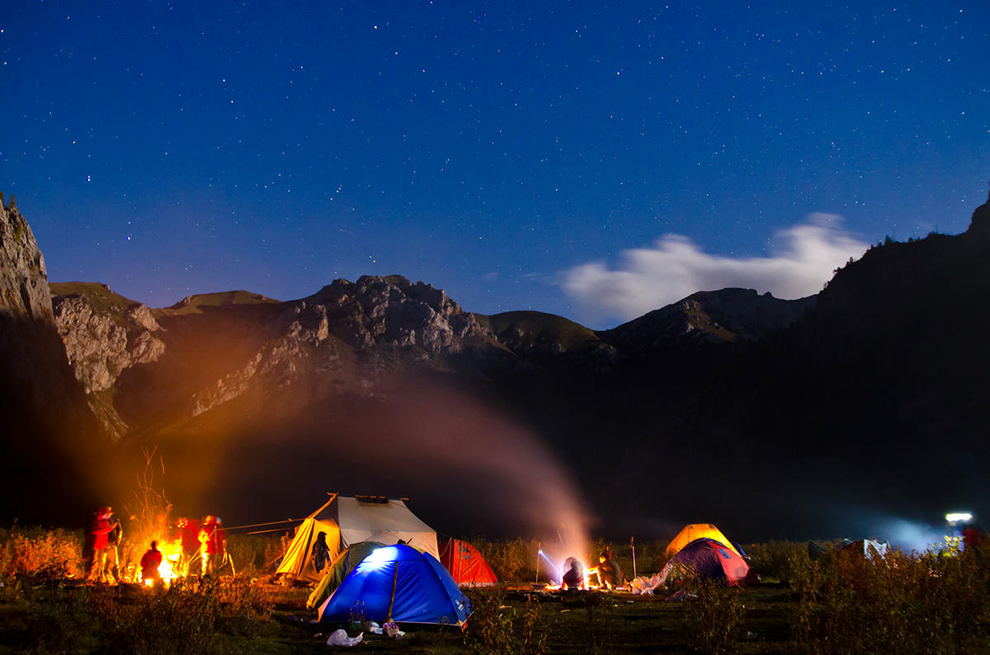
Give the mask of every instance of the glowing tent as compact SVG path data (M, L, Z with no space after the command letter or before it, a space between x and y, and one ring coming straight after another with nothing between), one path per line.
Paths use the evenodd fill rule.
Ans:
M497 578L485 559L470 543L451 538L445 541L440 547L440 561L448 571L458 586L488 586L497 584Z
M690 543L698 539L705 538L712 539L731 549L736 555L741 557L743 555L739 551L714 524L689 524L682 529L674 538L668 546L665 552L666 557L671 557L677 553Z
M351 546L336 557L329 569L315 588L307 600L306 608L311 610L320 606L340 585L349 573L362 561L375 550L385 545L378 542L360 542Z
M276 572L276 577L306 583L314 583L321 580L326 571L317 571L314 565L313 548L320 532L325 533L331 563L343 549L360 542L373 541L388 545L401 541L439 558L436 532L412 513L403 500L381 497L331 495L330 499L303 521Z
M377 549L364 559L347 577L319 609L319 622L340 623L349 621L354 614L381 623L390 620L400 623L417 623L463 625L470 613L468 600L456 585L448 572L433 556L404 545L394 545Z
M694 541L684 547L669 560L660 573L660 585L675 580L706 578L725 582L726 586L736 586L747 579L751 568L734 550L719 541L709 538L702 538Z

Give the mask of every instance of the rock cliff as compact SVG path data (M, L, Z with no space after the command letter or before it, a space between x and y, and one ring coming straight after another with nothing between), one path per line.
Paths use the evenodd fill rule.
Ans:
M44 259L27 222L18 210L12 196L10 203L5 206L0 193L0 314L15 318L35 320L52 324L52 305Z
M105 285L84 285L72 284L52 284L55 321L58 332L64 344L69 362L87 394L111 388L123 371L135 365L158 361L165 349L165 343L154 334L162 329L147 306L130 301L114 293ZM90 289L85 294L82 287L99 287Z
M88 478L85 467L79 466L84 454L99 455L107 440L90 410L69 366L62 343L55 329L50 291L43 257L30 228L11 198L9 203L0 202L0 430L0 462L4 463L4 473L0 478L0 494L11 518L16 516L26 521L53 521L68 518L90 505L99 482ZM53 470L60 472L60 480L48 488L37 489L37 480L48 480ZM65 497L65 489L72 489L71 497ZM36 489L36 493L24 493L25 489Z

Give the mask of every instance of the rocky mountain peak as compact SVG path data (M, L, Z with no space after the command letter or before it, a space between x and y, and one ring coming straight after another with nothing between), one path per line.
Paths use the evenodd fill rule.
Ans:
M17 209L13 196L5 205L0 193L0 313L11 317L39 320L51 324L53 320L52 305L44 259L33 234L26 220Z
M771 334L792 326L803 316L814 308L816 300L814 296L796 300L783 300L775 298L769 293L759 294L753 289L729 288L716 291L698 292L678 302L659 309L611 330L600 333L603 339L622 348L653 347L676 340L687 339L694 341L713 343L762 340Z
M56 326L77 379L82 383L86 394L109 389L123 371L135 365L157 361L165 351L165 344L155 335L161 328L148 306L127 299L112 292L107 285L97 284L68 283L51 285L55 294L53 305Z
M460 306L443 291L423 282L414 283L400 275L387 276L363 276L354 283L340 278L313 296L293 303L293 311L301 321L317 325L320 333L328 331L358 350L368 350L376 346L419 347L431 355L445 355L457 352L463 347L463 340L472 337L484 338L490 336L473 315L462 310Z

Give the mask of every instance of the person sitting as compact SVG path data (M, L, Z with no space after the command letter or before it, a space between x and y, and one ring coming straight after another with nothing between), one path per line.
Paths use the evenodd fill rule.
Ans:
M149 586L156 586L162 583L161 575L159 571L159 567L163 561L163 554L158 548L158 541L152 541L149 550L145 552L140 561L143 582Z
M623 584L623 578L621 569L617 562L610 558L608 552L601 554L599 558L599 565L597 568L601 584L611 590Z
M565 590L582 589L584 586L584 577L583 568L580 562L575 558L569 558L565 562L565 566L569 561L570 565L569 570L565 572L562 578L562 586Z

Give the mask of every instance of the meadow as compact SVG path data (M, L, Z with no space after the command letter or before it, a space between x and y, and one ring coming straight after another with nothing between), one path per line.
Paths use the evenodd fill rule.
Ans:
M817 655L848 653L990 653L990 548L980 547L952 557L930 554L913 557L895 552L885 560L870 560L834 550L813 562L804 543L785 542L745 545L752 567L761 575L762 584L730 589L709 583L688 584L683 603L664 600L678 589L661 589L653 596L595 592L534 592L536 543L521 539L502 541L470 539L487 557L502 582L498 587L468 591L475 611L464 630L449 626L409 628L401 641L369 635L356 652L545 654L550 653L806 653ZM81 579L81 533L18 527L0 531L0 653L325 653L325 640L334 627L308 624L314 616L304 608L309 589L273 585L271 573L283 543L279 538L231 536L229 549L237 562L237 575L212 583L176 584L166 590L150 590L137 585L87 585ZM638 574L658 572L665 543L636 544ZM610 547L629 576L633 561L629 544L594 543L593 553Z

